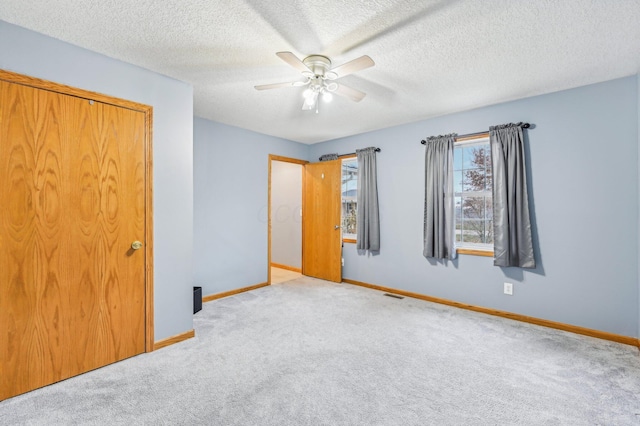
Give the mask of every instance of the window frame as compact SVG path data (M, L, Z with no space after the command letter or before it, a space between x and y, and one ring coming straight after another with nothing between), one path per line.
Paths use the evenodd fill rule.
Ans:
M454 237L454 244L457 254L493 257L494 255L494 245L485 243L467 243L460 246ZM491 154L491 149L489 137L489 133L482 133L475 135L466 137L456 138L454 145L454 165L455 163L455 148L459 148L466 145L485 145L485 139L489 149L489 157ZM493 201L493 187L489 188L490 189L481 192L490 192ZM454 214L454 234L457 223L455 211ZM451 194L454 199L457 195L454 187ZM465 192L463 191L458 194L462 194ZM493 164L491 169L493 173Z

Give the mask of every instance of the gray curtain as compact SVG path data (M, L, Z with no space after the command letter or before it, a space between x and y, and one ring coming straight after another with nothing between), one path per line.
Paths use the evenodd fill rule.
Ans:
M377 183L376 154L374 147L356 150L358 165L358 179L357 202L356 224L357 240L357 249L362 250L379 251L380 247L379 212L378 204Z
M455 134L427 138L425 153L425 187L424 222L424 248L423 255L428 258L449 259L456 259L456 253L454 239L454 209L453 186L453 154Z
M535 268L535 263L532 240L526 177L526 166L524 150L522 123L490 126L490 140L493 169L493 209L494 231L494 266L514 266L524 268Z
M339 155L336 153L329 153L331 154L326 154L322 155L319 159L321 162L324 161L330 161L335 160L339 158Z

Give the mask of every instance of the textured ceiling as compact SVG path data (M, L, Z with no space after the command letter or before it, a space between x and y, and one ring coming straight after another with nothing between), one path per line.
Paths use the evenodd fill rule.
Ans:
M3 0L0 4L0 19L193 84L194 88L194 111L197 116L271 135L305 143L314 143L487 105L635 74L640 70L640 0L451 0L447 1L383 0L355 1L341 0L179 0L151 1ZM257 92L252 86L300 79L300 74L275 55L279 51L291 51L301 59L310 54L328 55L336 66L366 54L375 61L376 66L338 80L368 94L359 104L338 96L329 104L322 104L320 114L301 110L303 88L293 87Z

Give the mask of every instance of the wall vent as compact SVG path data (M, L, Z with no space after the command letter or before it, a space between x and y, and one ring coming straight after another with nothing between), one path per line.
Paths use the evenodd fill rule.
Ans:
M404 299L404 297L402 296L397 295L388 293L385 293L382 295L398 299Z

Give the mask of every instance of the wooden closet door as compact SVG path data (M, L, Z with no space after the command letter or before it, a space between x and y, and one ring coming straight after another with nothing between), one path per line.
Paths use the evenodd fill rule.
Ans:
M342 257L341 210L340 188L341 182L341 159L316 163L305 164L305 173L303 199L303 274L309 276L336 282L342 282L341 255Z
M0 278L0 400L22 393L143 352L145 340L145 313L144 250L131 250L131 242L137 240L144 241L145 207L144 114L123 108L17 84L0 81Z

